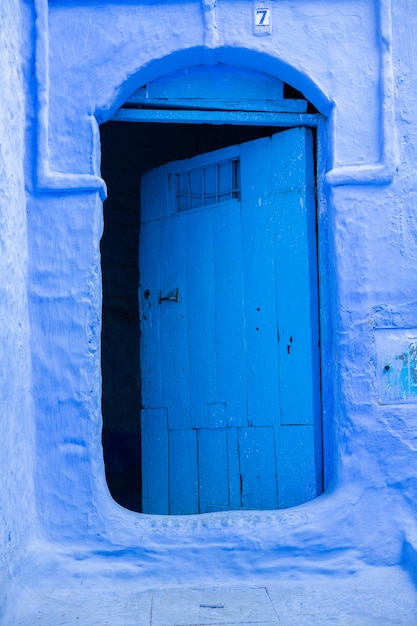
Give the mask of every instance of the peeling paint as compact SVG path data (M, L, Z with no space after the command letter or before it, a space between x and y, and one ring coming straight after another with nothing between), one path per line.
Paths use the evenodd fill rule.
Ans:
M386 404L417 403L417 329L406 329L380 329L376 331L377 359L377 374L380 396L380 403Z

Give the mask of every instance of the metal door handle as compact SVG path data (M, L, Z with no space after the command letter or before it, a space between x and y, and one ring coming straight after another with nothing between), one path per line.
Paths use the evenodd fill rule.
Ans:
M169 292L166 296L162 296L162 292L160 290L159 295L159 304L160 304L165 301L168 302L179 302L179 291L177 287L174 293L174 291Z

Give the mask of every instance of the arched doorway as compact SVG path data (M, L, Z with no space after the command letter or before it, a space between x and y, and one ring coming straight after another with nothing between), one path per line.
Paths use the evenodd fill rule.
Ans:
M136 201L131 199L129 235L140 230L140 250L132 267L131 296L139 288L140 311L135 311L136 342L128 339L119 356L125 367L125 376L133 378L135 391L125 396L114 394L115 344L122 343L111 320L106 322L106 278L104 284L103 339L103 391L104 443L109 484L115 498L129 508L151 513L191 513L244 508L274 508L290 506L312 498L321 493L321 456L320 383L314 167L314 130L316 114L301 95L268 75L219 66L192 68L138 89L114 118L138 122L122 132L134 153L137 137L141 136L142 155L128 165ZM200 178L217 176L219 180L235 168L234 197L225 198L220 187L215 202L204 200L202 206L174 207L184 190L171 196L171 214L162 215L160 198L142 200L139 214L139 179L146 170L163 165L142 179L144 188L162 191L164 185L180 185L198 170ZM137 457L131 489L135 494L135 506L121 500L116 479L111 487L111 464L119 445L118 458ZM255 189L252 222L245 225L246 241L236 257L236 241L242 241L242 227L248 204L236 186L236 167L244 168L243 184ZM191 259L190 250L207 255L203 248L213 234L213 228L224 232L216 242L217 250L229 250L228 261L216 251L203 269L198 258ZM106 425L114 424L118 406L129 407L131 424L121 436L106 426L105 394L109 399ZM270 199L291 195L284 181L296 181L290 205L295 207L285 218ZM217 287L210 285L212 310L199 286L217 264ZM182 261L176 269L173 255L186 249L187 268ZM209 336L212 327L216 340L206 342L204 358L198 338ZM201 395L209 379L217 381L206 397ZM133 363L122 357L126 346L134 354ZM201 233L201 243L192 236L184 241L184 232ZM258 183L247 175L258 164ZM186 292L179 288L181 271L187 283ZM265 171L270 172L269 183L281 188L265 187ZM196 266L207 275L189 277ZM171 286L163 275L162 267L169 268ZM268 260L257 252L269 246ZM106 351L106 332L113 347ZM103 242L112 230L110 219ZM177 324L188 325L185 335ZM169 161L191 160L170 166ZM286 317L292 330L284 330ZM158 277L146 283L153 271ZM115 136L117 122L110 122ZM205 226L210 220L210 238ZM105 376L106 358L110 375ZM237 205L227 213L226 205ZM228 155L237 150L239 158ZM258 210L263 205L271 212ZM108 313L113 309L107 299Z

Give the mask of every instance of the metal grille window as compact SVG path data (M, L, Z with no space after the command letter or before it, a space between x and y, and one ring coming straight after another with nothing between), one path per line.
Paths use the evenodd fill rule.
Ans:
M240 160L236 158L198 168L173 174L170 177L175 190L176 206L176 211L185 211L234 199L240 199Z

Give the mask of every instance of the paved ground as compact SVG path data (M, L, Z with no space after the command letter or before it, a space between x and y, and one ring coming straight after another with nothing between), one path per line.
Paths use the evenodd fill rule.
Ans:
M5 618L4 626L217 626L319 626L323 624L374 626L397 624L403 626L417 626L417 591L406 573L398 567L388 568L368 568L347 578L311 575L295 580L275 580L267 584L249 584L245 585L227 584L201 588L184 588L141 591L135 581L107 580L99 584L78 582L69 588L62 588L56 580L39 588L22 589L17 593L9 613Z

